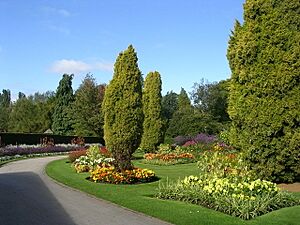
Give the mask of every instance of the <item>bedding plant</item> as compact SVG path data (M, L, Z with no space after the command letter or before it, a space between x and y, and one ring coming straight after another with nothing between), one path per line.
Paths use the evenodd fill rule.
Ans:
M247 220L281 208L299 205L300 201L291 194L287 192L280 190L275 183L257 178L256 176L244 162L242 154L230 147L224 144L215 144L211 150L203 152L198 162L199 172L199 176L188 176L183 179L173 183L160 184L156 197L162 199L167 199L183 201L204 206L227 214Z
M158 151L155 153L148 153L144 154L144 158L143 162L145 163L159 165L170 165L179 164L190 163L195 162L195 158L193 154L190 153L185 151L185 149L180 146L174 146L167 144L162 144L158 147Z
M76 153L77 152L71 152L71 157L74 157L74 155L81 155L76 159L74 160L73 165L77 173L90 172L90 176L89 179L94 182L110 183L117 184L124 184L143 183L152 181L156 179L155 174L152 170L136 168L134 168L131 170L117 171L114 164L115 159L110 157L109 158L110 154L105 147L100 147L95 145L89 147L86 152L81 151Z

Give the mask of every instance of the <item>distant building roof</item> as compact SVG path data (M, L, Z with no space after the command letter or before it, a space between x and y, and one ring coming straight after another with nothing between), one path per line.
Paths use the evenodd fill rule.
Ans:
M51 129L47 129L44 133L53 134L53 131Z

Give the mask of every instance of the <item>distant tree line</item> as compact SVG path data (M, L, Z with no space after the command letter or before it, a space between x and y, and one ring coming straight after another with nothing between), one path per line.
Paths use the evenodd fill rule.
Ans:
M98 136L103 137L103 129L104 121L102 109L102 104L106 88L106 84L97 84L92 74L87 74L78 88L74 93L72 86L73 74L64 74L59 82L56 92L50 91L43 93L38 92L28 96L20 91L17 99L12 103L10 90L3 90L0 94L0 132L42 133L50 129L56 134L67 135L90 136ZM212 83L206 82L202 79L200 82L195 84L189 98L187 93L183 88L179 94L172 91L168 92L163 96L161 96L161 78L159 72L150 72L143 83L143 96L144 118L143 128L145 135L142 141L142 146L146 147L149 139L153 138L157 140L155 146L159 145L164 139L169 140L179 135L193 135L200 132L215 134L222 130L230 120L227 113L228 81L223 81Z
M101 111L101 107L106 84L97 84L91 73L86 75L78 89L73 94L72 83L73 75L64 74L58 85L56 92L49 91L42 93L38 92L28 96L20 92L16 101L12 102L10 90L3 90L0 94L0 132L42 133L49 129L56 134L67 135L90 136L103 136L103 117Z

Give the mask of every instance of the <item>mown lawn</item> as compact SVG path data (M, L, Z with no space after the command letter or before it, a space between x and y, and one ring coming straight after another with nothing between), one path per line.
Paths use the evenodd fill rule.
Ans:
M197 167L195 163L191 164L185 164L169 166L160 166L143 164L138 160L134 161L135 166L142 168L146 168L154 170L160 181L146 184L130 185L118 185L94 183L85 179L90 175L87 173L77 174L69 162L66 159L54 161L47 165L46 170L47 174L54 179L64 184L117 204L161 219L169 222L175 224L185 225L189 224L194 225L218 224L231 225L239 224L256 225L300 225L300 206L281 209L249 221L245 221L222 213L199 206L175 201L169 201L157 199L153 197L159 185L159 182L166 183L167 179L170 181L175 181L179 178L183 178L187 175L197 175ZM300 193L294 194L300 198Z

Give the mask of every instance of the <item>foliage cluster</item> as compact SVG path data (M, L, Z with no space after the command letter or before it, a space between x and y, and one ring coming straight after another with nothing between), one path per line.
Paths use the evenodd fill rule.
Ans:
M141 141L140 148L144 149L147 152L155 152L158 146L162 143L164 138L162 114L162 107L161 103L162 99L161 92L161 87L162 83L160 74L157 72L150 72L146 77L144 82L143 95L142 97L143 101L143 112L144 116L143 127L143 133Z
M300 106L299 102L300 94L300 81L299 77L300 71L299 61L300 51L299 45L300 33L300 18L299 14L300 2L296 0L247 0L244 6L244 24L236 23L230 39L227 55L232 73L230 84L229 106L228 110L232 123L230 135L230 141L237 147L244 151L245 159L260 177L270 179L277 182L282 181L291 182L300 177L300 159L299 155L300 143Z
M200 170L199 177L189 176L182 180L180 180L176 183L161 185L157 197L164 199L170 199L190 202L196 204L202 205L243 219L250 219L281 208L300 204L299 200L293 198L290 194L280 191L276 184L269 181L257 179L256 174L252 172L243 160L243 155L231 147L223 143L215 143L209 151L203 151L200 155L199 160L197 164Z
M101 147L100 147L96 145L92 145L86 150L85 154L82 154L85 152L74 153L76 154L71 154L72 159L79 155L81 155L79 157L74 160L73 164L75 169L77 173L92 171L93 170L98 166L104 167L111 166L114 160L113 158L107 157L106 156L106 155L101 154Z
M202 179L201 177L189 176L183 180L173 184L161 185L159 191L156 196L159 198L164 199L178 200L200 205L237 217L248 220L281 208L299 205L300 201L289 193L280 191L275 184L264 180L259 180L237 183L227 178Z
M134 49L131 45L124 52L120 53L115 63L113 79L110 82L106 89L103 105L104 119L104 137L107 147L115 160L115 166L118 171L122 171L129 170L133 168L131 160L132 155L139 146L141 140L143 128L142 90L142 75L137 63L138 59Z

